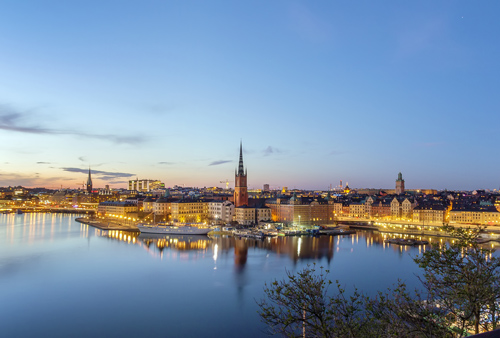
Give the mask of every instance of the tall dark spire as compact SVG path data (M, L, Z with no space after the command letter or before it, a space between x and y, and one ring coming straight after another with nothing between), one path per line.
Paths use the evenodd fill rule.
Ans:
M242 146L242 141L240 141L240 152L239 163L238 172L238 176L243 175L245 175L243 163Z
M248 205L247 179L247 174L244 169L243 160L242 145L242 141L240 141L240 153L238 170L235 173L235 181L234 198L234 202L236 208L241 206Z
M92 186L91 171L89 166L88 178L87 183L87 192L90 193L92 192Z

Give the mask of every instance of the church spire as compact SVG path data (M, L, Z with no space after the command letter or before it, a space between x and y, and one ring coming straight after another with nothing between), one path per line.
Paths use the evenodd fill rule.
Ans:
M238 176L243 175L245 175L243 163L242 146L242 142L240 139L240 150L239 163L238 172Z
M89 168L87 184L87 192L90 193L92 192L92 183L91 174L90 165Z
M234 198L234 202L236 208L241 206L248 205L247 179L247 174L244 169L243 160L242 147L242 143L240 140L240 153L238 170L235 173L235 181Z

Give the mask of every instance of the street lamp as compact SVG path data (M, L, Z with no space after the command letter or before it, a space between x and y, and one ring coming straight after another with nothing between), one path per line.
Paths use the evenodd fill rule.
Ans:
M301 224L301 217L299 214L298 218L299 216L299 227Z

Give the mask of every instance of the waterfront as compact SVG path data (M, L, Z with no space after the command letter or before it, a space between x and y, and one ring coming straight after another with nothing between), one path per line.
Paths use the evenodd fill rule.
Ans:
M313 262L331 270L330 277L351 289L354 284L359 289L371 294L389 287L400 278L406 281L410 287L418 286L415 275L419 270L410 257L427 247L406 247L384 244L382 234L363 230L355 235L340 237L290 237L260 240L231 238L211 238L204 236L146 236L128 232L100 230L75 222L76 215L46 214L0 215L0 316L2 324L2 336L21 337L30 335L58 337L111 336L129 337L146 335L196 337L211 336L230 337L234 336L249 337L263 336L255 300L262 297L264 283L283 278L286 269L294 272ZM433 237L432 241L447 241Z

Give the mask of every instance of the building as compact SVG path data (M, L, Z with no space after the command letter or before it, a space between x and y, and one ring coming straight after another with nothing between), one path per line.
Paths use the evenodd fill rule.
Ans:
M204 201L192 200L187 199L185 200L176 201L171 203L171 208L172 218L173 222L188 223L200 223L208 221L208 202Z
M256 207L256 220L257 224L260 224L266 222L270 222L272 219L271 209L268 207L266 206Z
M165 222L170 220L171 216L171 202L167 195L166 195L157 199L153 204L153 211L155 216L160 216L163 222L164 221Z
M433 223L438 223L442 225L446 220L446 207L442 205L434 205L421 205L414 208L413 213L413 222L422 222L423 225Z
M500 213L495 207L491 206L492 207L474 208L469 208L457 210L458 209L451 209L449 217L451 224L455 223L462 224L469 224L492 225L500 225Z
M138 212L137 204L130 202L126 201L122 202L116 201L107 201L99 203L98 208L98 214L101 216L127 216L130 214L134 213L134 214Z
M247 179L247 173L244 169L243 163L242 148L242 144L240 141L240 149L239 164L237 172L235 174L234 204L236 208L244 205L248 205Z
M391 203L391 219L404 219L411 220L413 216L413 208L417 205L415 199L406 197L394 197Z
M153 212L153 209L155 201L156 200L151 197L148 197L142 201L142 211L146 213L150 213Z
M216 223L222 222L224 224L230 223L232 221L235 214L235 209L234 204L229 201L216 200L218 201L212 201L208 202L208 207L209 219L214 221Z
M270 185L268 184L264 184L263 187L263 192L269 192L270 190Z
M247 205L243 205L235 208L235 220L239 225L243 225L247 226L256 224L255 219L255 213L256 209L254 208L248 207Z
M279 198L275 199L270 199L266 201L266 206L270 208L273 222L280 222L285 224L308 225L312 225L333 224L335 216L342 216L335 213L335 206L339 204L346 217L349 213L349 206L344 210L342 203L335 203L331 200L326 200L322 198L304 197L297 197L295 193L289 200Z
M164 183L158 180L145 179L141 180L137 179L135 180L129 180L129 186L128 190L132 191L145 192L149 192L153 190L162 189L166 188L165 187Z
M271 219L271 209L265 206L261 207L254 208L243 205L245 206L235 207L235 219L238 224L247 226L259 224L263 222L269 222Z
M354 202L356 203L351 203L349 206L349 217L358 218L364 218L366 214L365 209L366 211L365 204L362 202Z
M405 182L402 178L402 174L403 173L399 172L398 177L396 181L396 186L395 193L399 195L402 194L404 194L405 190Z

